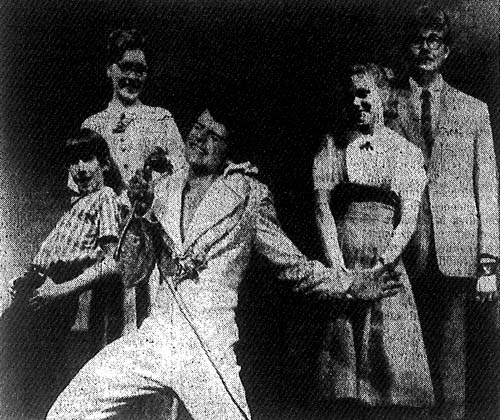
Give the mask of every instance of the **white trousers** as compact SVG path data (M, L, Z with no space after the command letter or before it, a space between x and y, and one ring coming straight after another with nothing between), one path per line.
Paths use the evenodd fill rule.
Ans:
M189 329L179 329L173 332L153 317L147 319L138 331L127 335L113 342L87 363L60 395L48 414L47 419L54 420L148 419L163 420L177 418L175 401L177 397L183 401L190 416L195 420L234 420L250 419L247 406L243 407L245 416L234 403L214 368L209 362L206 355L196 347ZM238 373L236 372L235 382L240 384Z

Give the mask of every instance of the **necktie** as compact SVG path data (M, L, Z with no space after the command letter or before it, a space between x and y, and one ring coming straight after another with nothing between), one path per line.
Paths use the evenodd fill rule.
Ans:
M424 140L426 147L428 155L429 157L431 154L433 143L432 126L431 103L431 93L427 90L423 90L421 96L422 101L421 114L421 124L422 136Z

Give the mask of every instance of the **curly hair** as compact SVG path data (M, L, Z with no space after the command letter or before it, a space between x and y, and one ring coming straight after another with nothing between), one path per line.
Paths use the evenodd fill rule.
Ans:
M127 50L134 50L139 49L144 51L146 47L146 40L144 35L139 30L135 29L123 30L125 29L117 29L110 34L108 38L107 55L107 64L110 65L119 61Z

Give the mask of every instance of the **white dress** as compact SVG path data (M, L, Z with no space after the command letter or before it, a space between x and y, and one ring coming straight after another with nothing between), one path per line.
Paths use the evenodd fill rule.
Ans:
M433 394L428 365L417 312L408 278L399 257L415 230L420 198L426 181L422 154L416 147L386 127L381 127L374 136L360 136L344 148L338 147L331 135L326 138L322 148L316 157L313 170L315 190L332 190L331 206L336 216L339 249L348 270L371 268L380 257L387 263L396 262L405 288L397 295L374 303L351 301L333 310L325 328L319 363L318 385L320 397L326 399L350 398L372 405L386 405L425 406L433 403Z

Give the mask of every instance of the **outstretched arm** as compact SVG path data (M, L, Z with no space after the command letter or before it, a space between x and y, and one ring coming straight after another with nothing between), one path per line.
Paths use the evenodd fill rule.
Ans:
M100 261L85 270L75 278L65 282L57 284L48 276L42 285L33 292L33 296L29 299L28 304L32 309L37 310L53 302L65 297L81 293L92 288L97 283L118 273L117 265L113 257L113 254L116 247L116 240L102 245L101 246L104 252L104 258Z
M89 262L82 267L83 271L77 276L73 278L65 279L63 283L56 283L48 277L43 284L35 290L29 302L31 306L38 308L52 301L71 295L80 293L91 288L97 283L118 272L113 255L118 238L119 222L119 215L115 193L110 188L106 187L99 191L96 201L91 201L92 214L98 215L93 221L93 229L88 231L96 236L92 239L92 255L90 256L82 250L82 254L72 253L70 261L62 260L66 263L78 264L80 260ZM44 246L34 258L34 264L45 267L44 258ZM65 244L64 239L59 238L48 246L57 249ZM78 242L71 249L78 249ZM64 223L60 229L67 229ZM73 221L80 223L80 218ZM76 238L79 242L80 238Z
M369 270L358 272L349 272L339 265L328 268L317 261L308 260L296 247L286 235L280 227L270 193L266 187L261 186L258 204L255 244L258 251L269 259L278 270L277 275L279 279L290 282L296 291L327 297L346 297L349 293L353 298L368 299L376 299L394 294L400 289L401 283L392 281L398 274L388 273L387 269L377 270ZM384 279L379 278L384 275Z

